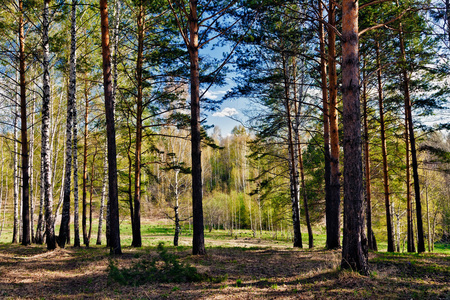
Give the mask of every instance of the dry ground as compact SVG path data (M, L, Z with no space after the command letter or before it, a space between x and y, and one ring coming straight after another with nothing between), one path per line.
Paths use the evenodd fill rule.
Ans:
M18 245L0 244L0 299L7 299L142 299L326 299L450 299L450 256L440 255L400 255L381 253L370 253L370 259L372 274L367 278L351 272L338 270L340 259L340 251L326 251L322 249L306 250L298 250L274 244L263 244L240 237L231 243L241 247L217 246L208 248L206 257L191 256L189 247L172 248L168 251L176 252L180 259L196 267L199 271L214 276L227 275L227 280L220 283L203 282L199 283L167 284L151 283L139 287L123 286L108 279L107 269L109 261L108 251L102 247L74 249L70 247L47 252L44 247L36 246L25 247ZM156 255L155 248L132 249L124 247L122 256L114 259L119 266L128 266L141 259Z

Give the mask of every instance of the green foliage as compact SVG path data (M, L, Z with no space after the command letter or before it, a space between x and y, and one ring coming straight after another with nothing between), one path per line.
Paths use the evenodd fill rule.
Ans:
M208 279L207 275L199 273L196 268L184 263L180 262L178 256L168 252L163 243L160 243L157 248L159 256L150 261L146 260L142 260L133 264L130 268L119 269L113 260L110 260L108 268L109 276L110 279L115 281L122 285L129 285L136 286L153 282L162 282L166 283L173 282L179 283L184 282L197 282Z

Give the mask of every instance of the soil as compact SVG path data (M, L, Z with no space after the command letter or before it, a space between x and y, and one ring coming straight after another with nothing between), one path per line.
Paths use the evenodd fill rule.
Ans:
M47 252L44 246L28 246L0 244L0 299L255 299L450 299L450 256L433 254L423 255L408 255L390 254L379 252L370 254L371 275L366 277L353 272L339 270L341 251L326 251L322 249L296 249L274 243L243 238L237 238L229 241L214 241L214 247L207 247L207 256L191 256L189 247L169 248L169 252L175 252L182 261L196 267L199 272L206 273L210 276L226 278L223 282L175 283L148 283L137 287L121 285L108 277L108 265L111 258L105 246L96 246L88 249L70 247ZM124 255L112 258L119 267L131 266L135 262L157 255L155 247L138 249L123 248Z

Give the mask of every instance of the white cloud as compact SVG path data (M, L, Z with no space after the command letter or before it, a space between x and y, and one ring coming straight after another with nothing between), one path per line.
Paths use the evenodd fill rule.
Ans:
M222 111L218 112L216 112L211 116L216 117L228 117L236 115L240 114L239 113L235 108L225 107Z
M208 90L204 95L204 97L213 100L217 100L218 98L223 96L226 92L227 91L212 91ZM199 93L202 94L202 93L203 92Z

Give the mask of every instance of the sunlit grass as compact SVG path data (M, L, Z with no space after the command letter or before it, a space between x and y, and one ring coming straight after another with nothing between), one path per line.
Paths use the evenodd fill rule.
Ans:
M231 243L236 240L243 240L255 243L253 246L258 246L257 241L265 242L264 241L281 246L292 247L292 236L289 231L285 230L276 232L263 230L263 231L258 230L254 232L249 229L226 230L222 229L213 229L210 231L206 226L205 231L205 239L207 247L216 246L214 241L218 241L225 242L223 246L227 246L227 241ZM174 231L174 225L169 221L154 223L143 220L141 225L142 243L143 247L156 247L159 242L164 242L167 246L171 246L173 242ZM120 224L120 234L122 247L130 247L132 240L132 232L131 223L127 220L122 220ZM181 248L191 247L192 231L192 227L186 224L182 227L182 231L179 244ZM326 240L325 230L321 227L313 228L314 236L314 248L325 248ZM0 239L0 244L9 244L12 240L12 224L5 222ZM98 220L96 217L92 224L90 244L91 247L96 247L98 227ZM440 253L450 255L450 244L435 243L434 249L433 253ZM303 248L308 250L308 236L306 228L302 228L302 234ZM387 242L382 240L377 240L378 248L378 252L386 252L387 248ZM102 246L106 246L106 240L105 236L106 228L106 222L103 222L102 235ZM71 240L69 245L73 245L74 228L72 223L70 228ZM59 234L59 221L55 226L55 233ZM83 243L81 221L80 224L80 235L81 243ZM86 228L89 230L89 220ZM407 251L402 247L401 252Z

